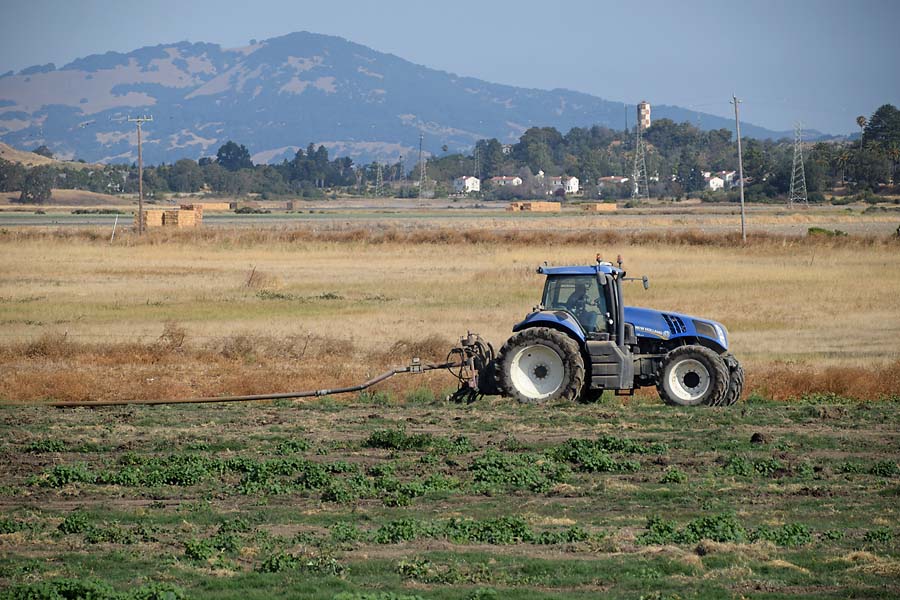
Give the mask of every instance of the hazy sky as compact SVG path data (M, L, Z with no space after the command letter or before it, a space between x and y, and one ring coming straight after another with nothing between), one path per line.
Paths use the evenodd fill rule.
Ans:
M335 1L196 0L131 2L127 0L0 0L0 73L50 61L60 66L78 57L110 50L125 52L142 46L186 40L218 43L228 48L299 30L337 35L427 66L499 83L538 88L568 88L631 104L645 98L654 104L672 104L725 116L733 114L728 102L733 91L744 101L741 119L778 130L790 129L798 119L808 127L837 134L856 131L855 116L870 114L883 103L900 104L900 0L766 0L626 1L469 1L431 2L427 0Z

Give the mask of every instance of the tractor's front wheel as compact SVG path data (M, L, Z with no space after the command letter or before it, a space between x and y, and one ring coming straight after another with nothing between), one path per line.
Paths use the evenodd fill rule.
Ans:
M523 403L541 403L560 399L575 400L583 388L585 373L583 358L576 342L566 335L556 330L543 327L534 327L515 333L500 350L497 365L497 375L499 386L507 395Z
M708 348L696 344L675 348L665 356L657 385L658 392L662 400L668 404L683 406L710 405L719 404L725 397L730 379L728 367L720 356Z

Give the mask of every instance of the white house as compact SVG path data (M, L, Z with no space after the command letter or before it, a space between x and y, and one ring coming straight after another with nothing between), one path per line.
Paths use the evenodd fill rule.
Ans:
M715 176L711 176L707 181L707 186L709 190L715 191L723 189L725 181L721 177Z
M453 180L454 192L460 194L465 194L471 192L480 192L481 180L473 176L461 176Z
M549 193L553 193L562 188L566 194L574 194L578 192L579 188L579 181L577 177L557 176L549 178Z
M522 185L523 181L520 177L516 176L497 176L490 179L491 182L496 186L501 187L509 185L510 186L518 186Z

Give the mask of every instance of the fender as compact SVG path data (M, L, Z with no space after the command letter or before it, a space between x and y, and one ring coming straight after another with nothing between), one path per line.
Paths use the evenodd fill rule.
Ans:
M569 313L565 311L555 310L544 310L531 313L522 321L513 327L513 332L517 332L527 328L538 327L547 327L562 331L577 341L580 347L584 348L586 337L585 333L579 322Z

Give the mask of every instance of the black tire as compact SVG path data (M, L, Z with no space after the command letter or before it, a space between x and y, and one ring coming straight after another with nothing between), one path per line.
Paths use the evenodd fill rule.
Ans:
M733 405L741 398L744 382L744 372L743 368L739 362L731 353L722 355L722 357L729 371L729 383L725 394L718 404L720 406L729 406Z
M681 406L714 405L720 402L725 396L729 382L729 371L722 357L706 347L695 345L676 347L664 357L661 370L658 375L657 388L660 397L666 404Z
M516 333L502 346L497 360L496 373L499 388L506 395L523 403L541 403L558 400L576 400L583 389L585 374L584 361L578 345L573 339L559 331L544 327L534 327ZM526 384L535 384L527 389Z

